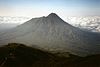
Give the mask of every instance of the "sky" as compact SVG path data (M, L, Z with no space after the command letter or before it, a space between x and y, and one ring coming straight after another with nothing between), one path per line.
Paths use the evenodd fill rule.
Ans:
M0 0L0 16L19 16L34 17L46 16L51 13L52 13L52 12L57 14L63 18L64 18L68 16L100 16L100 0Z

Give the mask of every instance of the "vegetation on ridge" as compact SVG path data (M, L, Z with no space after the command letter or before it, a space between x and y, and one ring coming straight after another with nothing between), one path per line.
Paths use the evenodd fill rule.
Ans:
M24 44L14 43L9 43L9 44L2 47L0 47L0 67L99 67L100 65L100 55L97 55L85 57L80 57L73 55L69 54L69 57L59 56L55 55L57 54L52 54L48 52L37 49L23 45Z

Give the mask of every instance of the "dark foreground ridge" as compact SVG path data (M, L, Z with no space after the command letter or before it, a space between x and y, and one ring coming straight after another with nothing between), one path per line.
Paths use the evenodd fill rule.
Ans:
M85 57L80 57L73 55L69 54L69 57L57 56L59 55L52 54L45 51L41 51L41 50L29 47L22 44L16 43L9 43L9 44L2 47L0 47L0 67L99 67L100 65L100 55L91 56Z

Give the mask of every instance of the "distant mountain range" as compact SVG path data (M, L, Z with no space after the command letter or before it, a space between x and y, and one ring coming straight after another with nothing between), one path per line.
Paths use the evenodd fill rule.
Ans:
M1 33L0 34L0 44L2 45L10 43L16 43L29 44L27 45L33 47L44 50L51 52L67 53L68 52L72 54L80 56L84 56L91 55L100 54L100 35L99 33L95 33L82 30L69 24L61 19L59 16L54 13L49 14L46 18L45 16L38 18L33 18L30 20L8 31Z

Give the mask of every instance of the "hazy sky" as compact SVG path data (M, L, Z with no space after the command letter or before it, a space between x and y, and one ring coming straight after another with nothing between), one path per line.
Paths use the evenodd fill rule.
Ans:
M92 16L96 15L98 16L99 15L100 17L100 0L0 0L0 16L27 16L36 17L40 16L47 15L52 12L56 13L62 17L71 16Z

